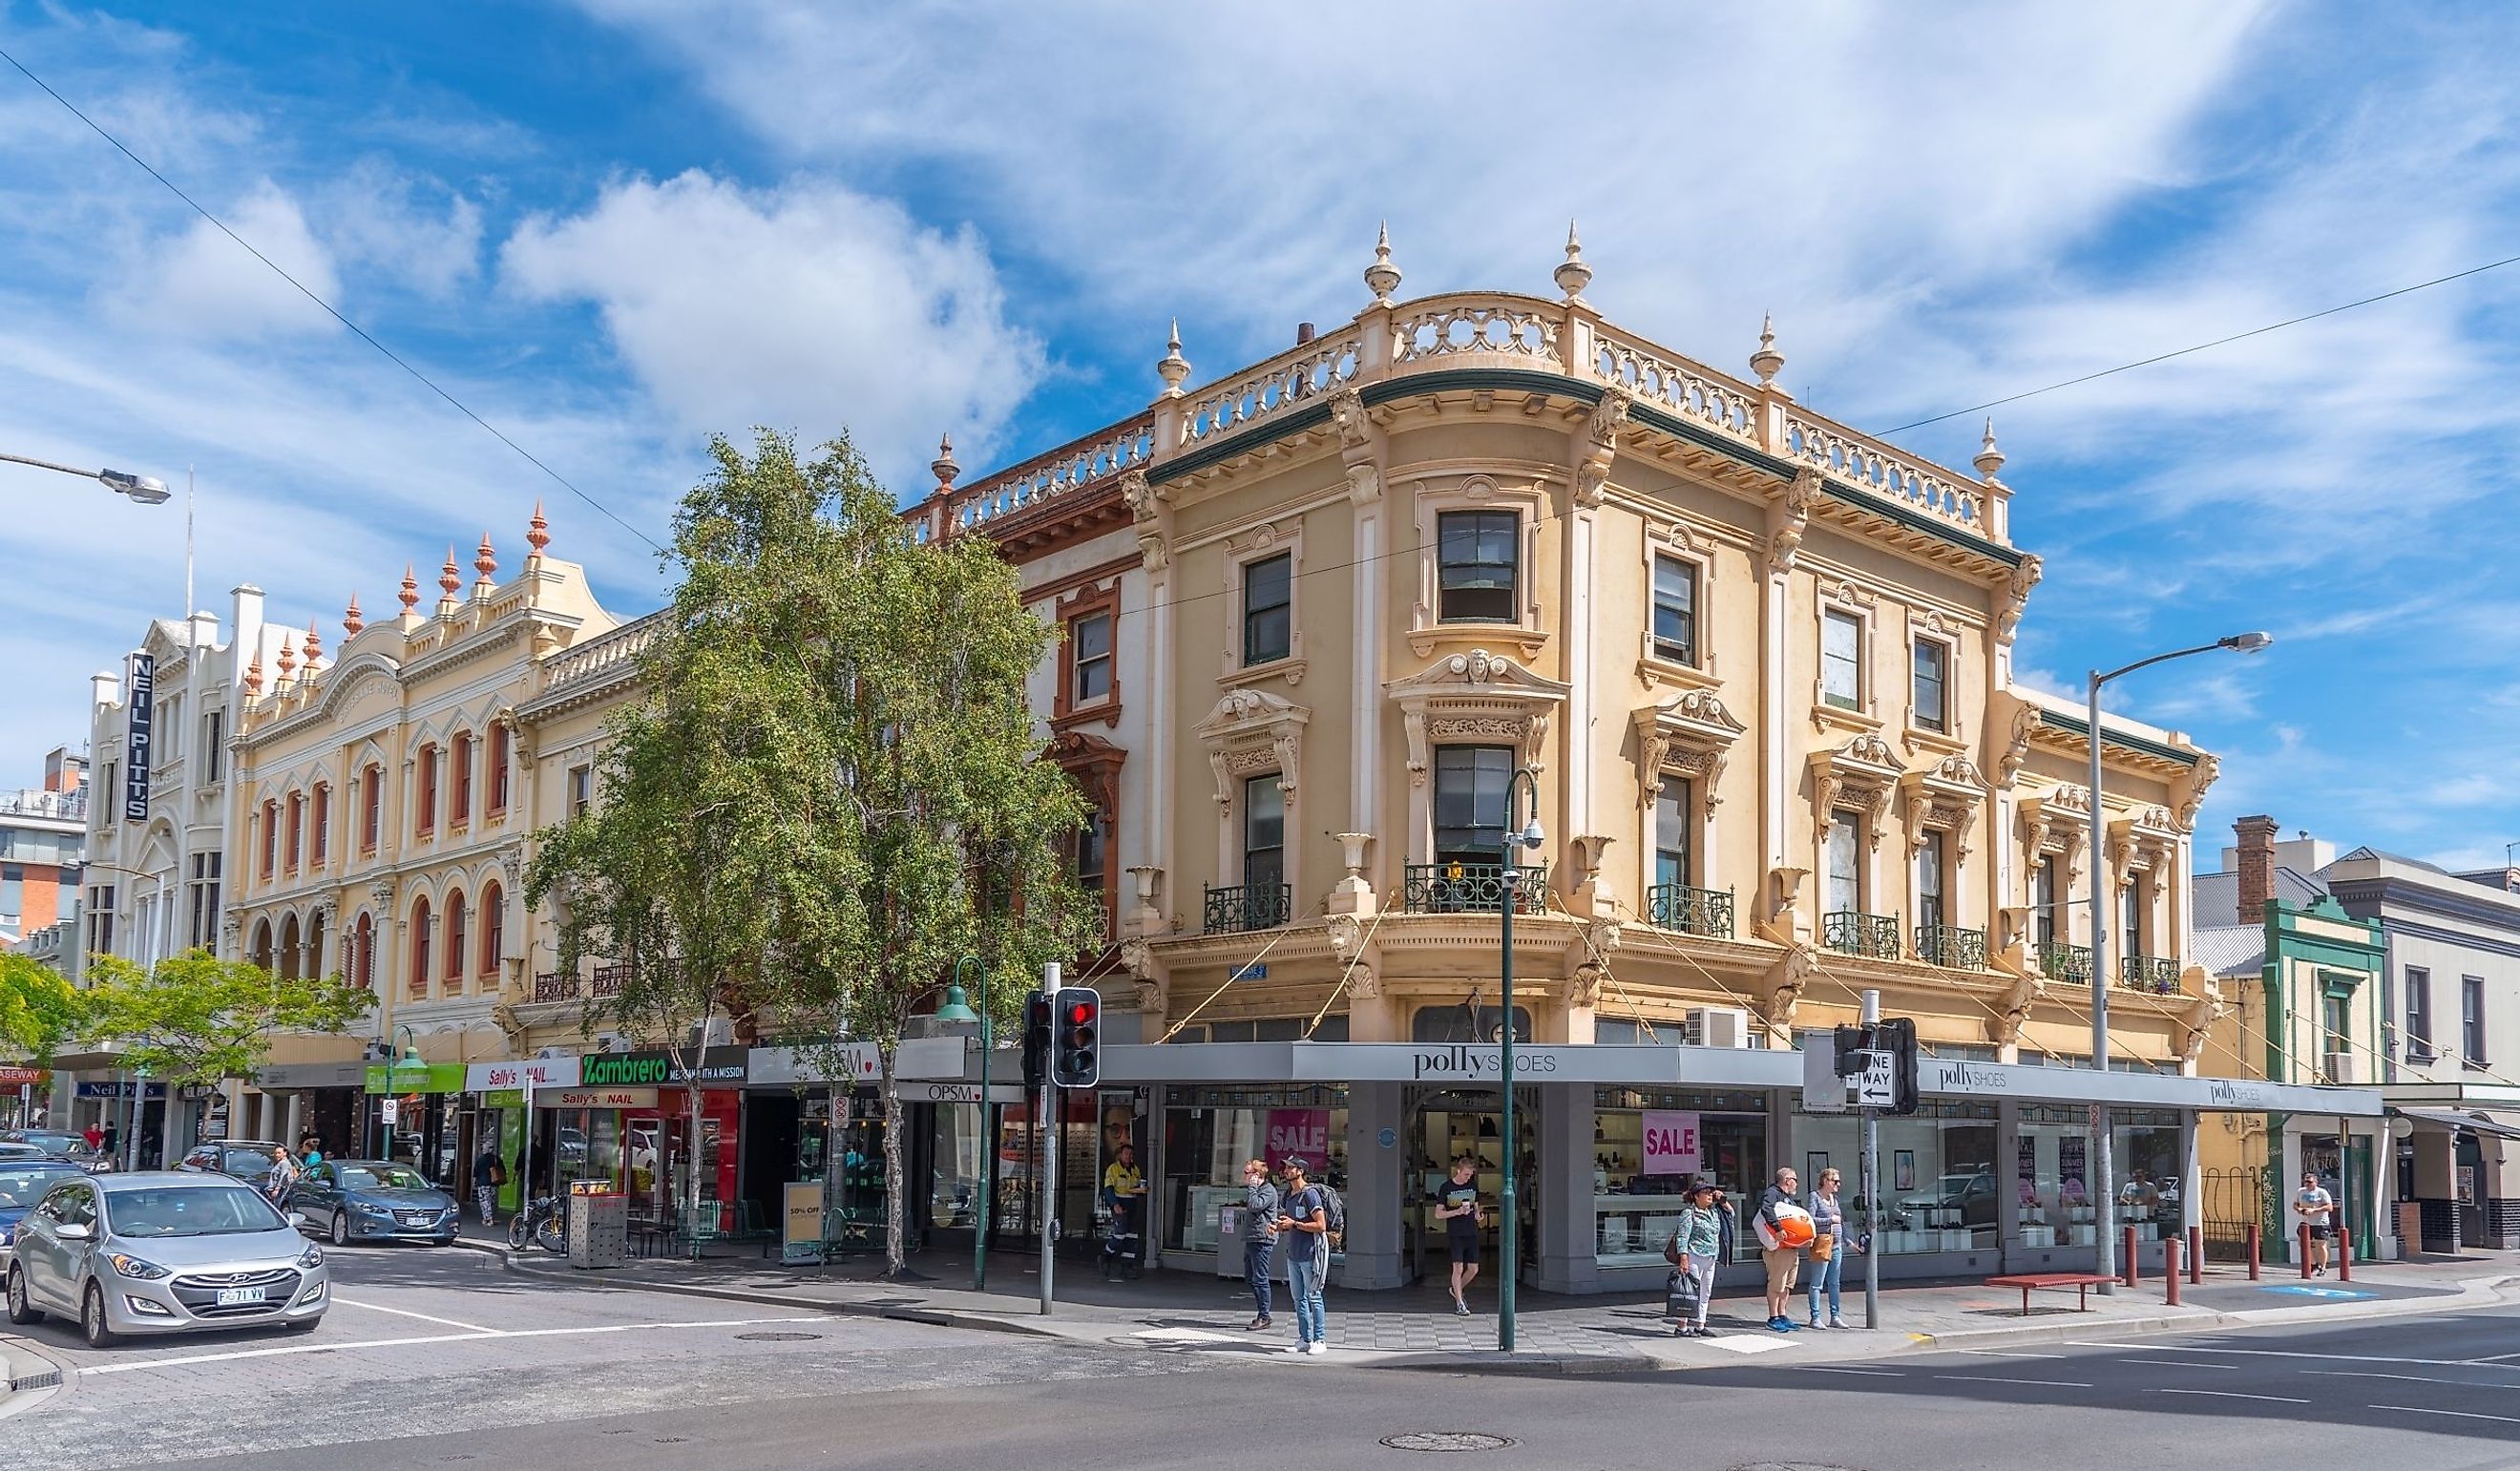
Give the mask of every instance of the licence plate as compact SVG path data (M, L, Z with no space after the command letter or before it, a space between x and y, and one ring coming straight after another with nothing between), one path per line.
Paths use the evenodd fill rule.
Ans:
M217 1289L215 1305L221 1307L259 1304L266 1302L266 1288L258 1286Z

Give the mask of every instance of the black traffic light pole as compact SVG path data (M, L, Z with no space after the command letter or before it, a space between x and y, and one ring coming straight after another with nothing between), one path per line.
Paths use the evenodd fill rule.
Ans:
M1882 1241L1878 1189L1877 1110L1869 1105L1860 1107L1866 1216L1869 1239L1865 1254L1865 1306L1868 1331L1879 1329L1879 1260ZM1862 994L1861 1019L1868 1044L1874 1044L1879 1021L1879 990L1867 988Z
M1039 1313L1049 1316L1053 1310L1054 1238L1056 1229L1058 1146L1057 1130L1052 1123L1053 1101L1058 1093L1050 1075L1051 1068L1044 1066L1039 1088L1035 1134L1042 1141L1042 1204L1040 1219ZM1062 968L1057 961L1045 964L1041 1011L1042 1019L1055 1029L1050 1000L1058 991Z

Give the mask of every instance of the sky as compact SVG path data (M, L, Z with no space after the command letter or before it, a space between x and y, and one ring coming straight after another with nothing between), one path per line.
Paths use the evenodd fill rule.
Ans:
M968 477L1123 418L1148 402L1172 319L1201 382L1358 311L1376 225L1387 219L1406 295L1477 288L1546 292L1571 217L1597 275L1586 295L1617 324L1739 374L1768 312L1803 403L1874 433L2520 253L2520 12L2496 7L2251 3L1562 7L1396 0L1365 10L701 0L80 5L0 0L0 45L256 247L569 483L547 475L236 246L17 71L0 64L0 451L198 481L198 605L251 580L282 623L389 607L400 573L490 537L511 569L536 500L611 609L645 612L667 587L653 549L712 432L849 436L906 499L947 431ZM2021 680L2070 694L2087 670L2262 627L2272 649L2168 664L2113 687L2113 708L2188 733L2224 760L2198 832L2205 867L2238 814L2462 867L2498 863L2520 832L2520 512L2513 512L2520 265L1997 409L2016 542L2047 560L2016 649ZM87 680L183 601L183 513L1 464L0 785L33 781L43 750L85 736ZM1965 414L1888 436L1954 467L1976 451L1980 417Z

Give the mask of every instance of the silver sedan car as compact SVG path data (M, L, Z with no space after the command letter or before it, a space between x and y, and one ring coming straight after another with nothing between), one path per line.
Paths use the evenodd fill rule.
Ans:
M119 1337L265 1325L310 1330L329 1307L329 1278L322 1248L303 1240L292 1223L251 1187L221 1175L150 1172L70 1179L54 1185L20 1224L4 1285L9 1322L24 1326L52 1314L76 1317L89 1346L103 1348Z

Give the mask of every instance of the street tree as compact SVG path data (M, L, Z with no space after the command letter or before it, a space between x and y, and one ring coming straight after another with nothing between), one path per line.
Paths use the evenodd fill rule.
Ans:
M117 1046L120 1064L174 1089L255 1077L281 1033L342 1034L363 1020L375 1005L374 994L332 978L283 978L248 961L217 959L205 949L194 949L146 966L121 957L100 956L90 960L74 1031L83 1043Z
M888 1266L902 1269L901 1124L891 1095L897 1045L908 1023L965 952L1009 974L1077 952L1095 934L1098 913L1059 859L1086 813L1065 774L1041 761L1023 686L1050 634L1022 605L1012 570L978 537L922 545L908 535L890 498L844 440L801 461L790 439L763 431L748 455L722 438L712 442L713 471L682 503L670 557L682 574L661 631L642 655L643 698L609 723L599 803L542 839L528 877L528 903L555 897L562 969L591 955L610 959L622 978L608 1009L625 1022L691 1019L721 1005L747 1031L760 1010L833 1038L818 1049L825 1075L848 1087L838 1048L851 1039L878 1048L884 1114Z
M73 1037L80 1014L81 996L61 973L25 955L0 951L0 1057L45 1065L62 1044Z

